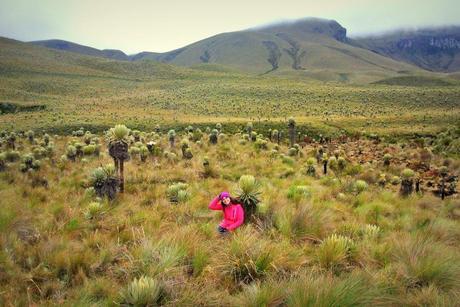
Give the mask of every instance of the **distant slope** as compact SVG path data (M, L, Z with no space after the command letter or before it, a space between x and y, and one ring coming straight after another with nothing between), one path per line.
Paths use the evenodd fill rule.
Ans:
M35 41L29 42L32 44L49 48L55 49L77 53L86 55L102 57L114 59L119 60L129 60L129 57L123 52L119 50L108 49L102 50L82 45L67 41L53 39L55 40L49 40Z
M129 59L134 61L148 59L157 61L158 56L162 55L160 54L162 53L158 53L145 51L131 56L130 55Z
M159 78L177 78L189 74L194 71L183 68L152 61L132 62L115 60L99 57L84 55L77 53L51 49L6 38L0 38L0 73L4 76L11 74L31 74L60 75L75 75L105 77L126 78L148 78L152 77Z
M368 72L390 74L396 74L400 71L413 71L418 69L413 66L398 62L351 45L347 43L346 29L335 21L311 18L291 22L234 32L219 34L173 51L161 54L145 53L144 57L139 54L136 59L146 58L184 66L191 66L203 63L215 63L245 71L259 74L277 72L284 74L288 71L293 72L298 71L327 70L339 73L362 72Z
M424 73L420 69L438 72L453 72L460 71L460 27L437 28L412 31L397 31L379 36L371 36L353 39L348 38L346 29L335 21L315 18L308 18L282 23L240 31L219 34L166 53L144 52L129 56L119 50L106 49L102 50L62 40L50 40L30 42L32 44L75 53L126 61L151 60L185 66L194 66L204 64L215 64L237 70L258 74L269 74L304 76L320 79L340 81L361 80L364 74L375 80L410 73Z
M429 28L412 31L395 31L384 35L363 37L353 40L356 45L374 52L391 58L398 61L403 61L431 71L444 72L451 72L460 71L460 26L455 27L433 28Z
M89 55L124 60L138 61L146 59L188 67L213 64L233 70L247 72L253 74L270 74L288 76L313 78L323 81L356 82L369 82L405 74L422 72L419 68L375 53L365 49L362 44L358 44L348 38L346 29L335 21L315 18L308 18L299 20L239 31L219 34L172 51L163 53L143 52L129 56L117 50L100 50L68 42L56 40L33 42L35 44L51 48Z

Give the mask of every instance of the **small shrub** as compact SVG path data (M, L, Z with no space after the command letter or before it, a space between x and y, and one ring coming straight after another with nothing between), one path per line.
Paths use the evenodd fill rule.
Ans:
M86 155L94 155L96 151L96 145L88 145L83 147L83 154Z
M66 157L70 160L74 162L77 156L77 148L74 146L72 145L68 145L66 149Z
M413 191L414 180L413 179L416 173L412 170L407 168L402 171L401 176L402 179L400 192L403 196L407 196L411 194Z
M355 190L358 194L364 191L368 188L368 184L363 180L357 180L354 185L355 189Z
M386 154L383 156L384 166L388 167L389 165L390 167L390 164L392 157L391 155L387 153L388 154Z
M342 172L343 171L344 171L347 165L347 162L345 158L343 157L339 157L337 160L338 166L338 170Z
M18 161L20 158L20 153L17 151L13 150L11 151L7 151L6 154L6 161L13 163L14 162Z
M299 203L302 199L307 199L311 197L311 192L309 187L307 186L299 185L301 186L291 186L288 191L287 194L288 199L292 199L295 203Z
M84 214L86 219L95 219L99 217L100 217L103 212L104 208L102 204L98 202L91 202L88 206Z
M292 147L290 148L289 149L287 155L291 157L294 157L298 155L298 150L296 148Z
M190 195L187 191L188 185L184 183L179 183L181 182L170 185L167 190L167 195L171 203L182 203L187 201L188 200Z
M32 154L24 154L22 158L22 162L20 165L20 171L22 172L26 172L30 170L37 170L41 167L41 163L38 159L37 161Z
M6 153L0 153L0 171L4 171L6 168L6 161L7 161L6 157Z
M262 139L257 139L255 143L254 141L254 146L256 149L263 150L267 150L268 148L268 142Z
M110 164L103 167L99 167L93 170L90 175L90 182L96 192L97 197L102 197L107 196L111 201L115 198L118 188L119 184L119 180L116 176L115 167Z
M307 163L306 174L309 176L314 177L316 176L316 172L315 165L314 167L316 161L315 158L311 157L307 159Z
M145 162L148 156L149 152L148 148L146 147L148 146L142 145L139 149L139 155L142 162Z
M237 190L238 197L241 202L242 203L245 215L245 220L247 223L252 216L256 211L256 205L260 202L259 198L260 192L260 183L251 175L244 175L240 177L238 185L238 192Z
M331 156L333 157L330 157L328 162L330 169L335 170L333 171L338 171L338 161L336 157L335 156Z
M211 132L211 134L209 136L209 142L214 145L218 143L218 137L219 131L217 129L213 129Z

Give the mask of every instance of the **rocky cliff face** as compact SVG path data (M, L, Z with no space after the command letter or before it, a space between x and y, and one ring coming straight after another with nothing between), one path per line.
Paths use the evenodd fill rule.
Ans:
M426 53L430 53L442 51L455 51L460 49L460 40L455 37L441 37L428 36L424 37L420 37L406 38L397 41L396 46L398 50L405 51L405 50L412 51L423 51Z
M433 71L452 72L460 70L460 27L452 27L448 28L426 29L408 32L406 31L395 32L390 34L376 37L368 37L354 40L362 47L397 60L401 60L418 66Z
M329 22L329 28L331 32L330 32L332 35L332 37L339 41L344 42L347 40L347 30L343 27L337 22L333 20Z

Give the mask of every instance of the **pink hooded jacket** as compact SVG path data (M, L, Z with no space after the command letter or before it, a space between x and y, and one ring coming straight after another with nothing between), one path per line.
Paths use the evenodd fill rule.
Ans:
M234 230L241 225L244 221L244 212L242 206L239 204L235 204L231 203L223 209L221 202L218 196L213 199L209 205L209 209L214 210L223 210L224 215L224 219L221 221L220 226L225 228L230 231Z

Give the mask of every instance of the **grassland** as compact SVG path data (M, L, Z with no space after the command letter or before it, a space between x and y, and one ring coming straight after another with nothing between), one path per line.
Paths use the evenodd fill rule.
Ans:
M234 135L227 132L225 123L216 146L208 142L209 135L187 142L194 157L183 160L179 145L171 148L166 134L135 132L130 136L130 147L142 146L154 140L155 148L142 163L138 151L131 151L131 160L125 164L125 193L117 195L115 201L97 198L91 188L91 173L99 166L113 163L107 152L107 144L102 136L87 133L79 137L63 136L51 137L45 146L45 139L37 136L17 137L15 145L20 161L6 163L6 169L0 172L0 304L7 306L25 305L112 306L118 304L184 306L306 306L429 305L454 306L460 298L460 224L460 202L455 194L443 200L433 195L427 183L440 180L432 173L447 164L449 174L459 175L460 161L433 154L435 143L386 143L364 138L355 141L306 144L295 153L289 150L285 139L278 145L269 141L262 147L264 136L259 135L254 143L241 133ZM253 175L260 184L259 203L255 218L228 237L220 237L215 230L222 213L208 210L207 205L214 196L226 189L237 195L239 178L246 174ZM399 193L401 171L407 167L415 168L423 180L422 191L403 198ZM306 160L316 156L321 145L329 158L336 154L345 159L344 168L337 168L330 159L329 173L323 174L323 163L312 162L316 175L307 175ZM83 150L74 163L67 158L69 145L84 144L88 139L101 153ZM178 182L186 183L186 191L177 203L171 203L168 188ZM21 172L20 165L29 152L41 162L38 169ZM138 285L135 281L146 275L151 284ZM389 166L383 165L385 153L393 155ZM130 289L142 294L135 299L127 294ZM176 143L192 136L178 133ZM2 141L2 152L12 152Z
M130 80L95 80L91 78L69 78L45 77L40 75L32 78L12 78L5 82L1 92L4 101L20 103L42 104L48 106L44 111L2 115L1 128L26 130L39 128L51 132L67 127L89 126L106 128L118 122L124 122L133 127L152 129L157 124L177 125L183 123L210 123L218 121L243 122L250 120L256 122L284 122L288 116L295 115L300 124L329 128L333 127L351 132L362 131L381 133L386 130L397 133L435 133L459 120L460 87L427 88L395 87L373 85L355 86L334 84L330 85L305 83L299 81L241 77L211 77L195 80L138 81Z
M277 78L268 78L216 72L204 72L200 70L185 76L158 78L113 77L47 74L43 73L15 72L5 74L0 85L0 98L4 102L45 105L46 109L42 111L1 115L0 129L39 129L54 132L70 127L74 129L80 126L106 129L118 122L123 122L133 127L152 129L157 124L176 125L192 123L212 123L217 121L244 122L251 120L257 123L271 122L276 123L285 122L286 118L294 114L300 123L317 127L333 127L351 132L363 130L380 133L386 130L397 133L408 133L412 131L422 133L434 133L459 120L460 86L426 87L422 88L414 87L375 85L351 85Z
M240 73L215 64L201 65L189 69L148 61L132 62L122 62L52 50L1 38L0 67L2 78L0 84L0 102L32 106L36 105L45 106L44 110L1 115L0 129L19 130L36 129L52 132L70 132L80 127L87 127L94 131L102 131L119 122L135 127L151 130L158 124L167 127L184 127L190 123L205 125L222 121L238 126L252 120L261 129L270 125L281 127L289 116L295 116L305 132L322 130L326 133L357 132L403 134L419 133L424 134L433 134L452 125L459 120L460 88L458 80L434 74L429 77L418 76L389 79L391 85L322 81L299 75L290 75L282 77L257 76ZM406 85L416 85L419 80L424 80L423 87Z
M429 74L431 79L417 75L388 79L386 84L354 83L344 77L342 82L329 81L327 70L310 75L254 76L213 64L184 68L147 61L129 63L72 54L0 39L0 103L0 255L0 306L33 305L99 306L128 305L209 306L364 306L372 305L455 306L460 299L459 200L456 192L443 200L433 194L443 176L459 176L460 88L458 81L441 75ZM209 201L224 189L238 194L238 180L245 174L254 176L259 183L260 201L253 219L229 236L220 238L214 229L222 216L207 209ZM113 163L103 131L121 122L133 130L127 139L131 160L125 163L125 193L118 193L114 201L94 196L94 169ZM288 148L287 117L295 116L298 147ZM401 183L421 179L421 191L401 197ZM171 186L179 182L187 186L172 203ZM269 128L284 132L280 142L268 139ZM176 146L171 148L167 130L176 129ZM245 134L248 121L253 121L253 141ZM193 156L187 158L180 149L186 142ZM331 142L320 144L320 135L333 138ZM322 165L328 158L329 172L324 174ZM210 143L210 133L218 138L216 146ZM222 123L221 132L211 132ZM304 135L315 138L304 143Z

